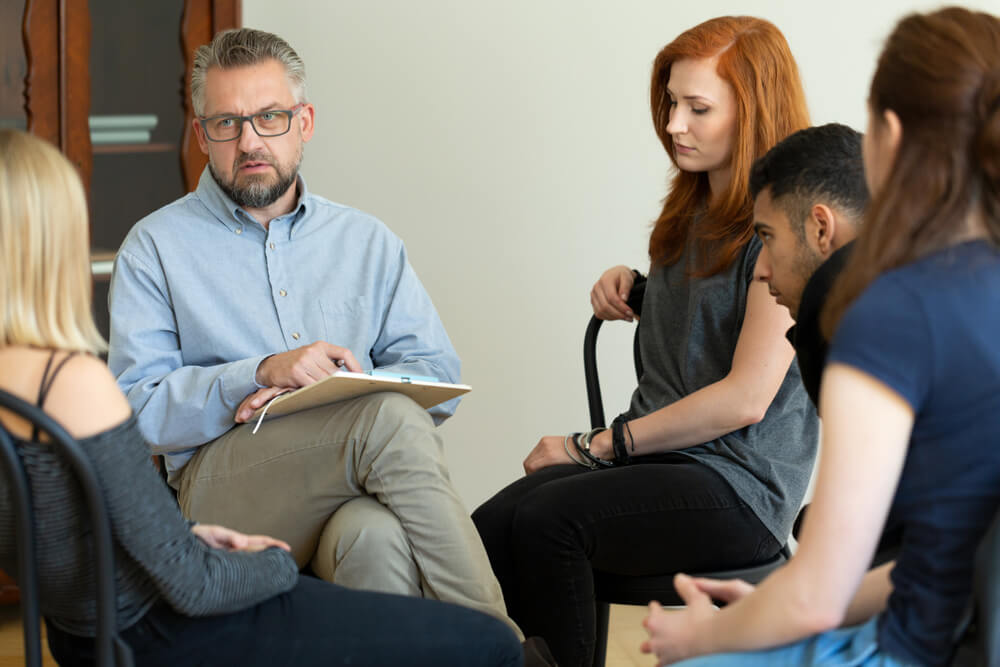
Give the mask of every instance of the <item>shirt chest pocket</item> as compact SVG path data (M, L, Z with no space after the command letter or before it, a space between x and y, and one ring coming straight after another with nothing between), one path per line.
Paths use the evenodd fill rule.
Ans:
M325 340L334 345L349 348L364 368L371 368L370 352L374 345L370 322L370 314L365 306L367 299L364 295L340 298L332 297L320 300L319 304L325 330Z

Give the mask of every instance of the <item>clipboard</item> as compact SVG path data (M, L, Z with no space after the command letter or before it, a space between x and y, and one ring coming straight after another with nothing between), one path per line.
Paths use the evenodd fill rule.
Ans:
M404 394L426 409L471 391L468 385L412 380L406 377L385 377L347 371L339 371L312 384L278 396L254 412L253 419L257 419L266 409L265 422L271 418L378 392L390 391Z

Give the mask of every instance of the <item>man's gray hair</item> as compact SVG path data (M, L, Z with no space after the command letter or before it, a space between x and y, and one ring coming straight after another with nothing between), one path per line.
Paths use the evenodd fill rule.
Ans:
M276 60L284 66L296 103L306 102L305 69L303 61L286 41L274 34L250 28L223 30L216 35L211 42L196 49L191 78L192 107L196 116L203 116L205 109L205 80L207 71L214 66L224 69L256 65L269 60Z

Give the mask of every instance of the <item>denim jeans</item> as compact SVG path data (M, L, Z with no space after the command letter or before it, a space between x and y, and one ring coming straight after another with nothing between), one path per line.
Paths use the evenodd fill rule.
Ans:
M544 637L561 667L592 664L596 631L593 569L624 575L662 574L679 571L702 572L748 565L771 558L782 548L780 544L720 475L704 465L682 454L666 454L640 458L640 464L594 471L571 465L551 466L515 481L472 513L501 586L510 615L526 634Z
M136 666L170 667L203 665L215 667L229 665L273 667L284 665L305 667L325 665L437 667L455 665L521 667L523 659L521 647L512 630L501 621L476 611L437 601L347 589L309 577L301 577L294 589L241 612L197 619L178 614L164 602L158 603L137 623L122 632L122 639L132 647ZM68 634L48 623L49 647L54 658L63 666L93 665L94 639Z
M809 666L864 667L914 667L881 651L877 643L877 616L863 624L830 631L779 648L740 653L731 653L703 656L676 663L674 667L792 667Z

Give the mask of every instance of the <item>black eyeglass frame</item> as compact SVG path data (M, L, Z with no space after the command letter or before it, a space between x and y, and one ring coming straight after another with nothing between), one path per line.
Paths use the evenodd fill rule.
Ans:
M262 138L271 138L284 135L290 131L292 119L307 103L302 102L289 109L270 109L243 116L231 114L222 114L206 118L198 118L199 123L202 127L206 138L210 141L218 143L233 141L239 139L242 135L245 123L249 122L255 133ZM282 132L271 134L262 133L256 126L253 120L254 117L270 113L278 113L287 114L288 123L286 129ZM233 137L226 139L214 139L207 128L207 122L223 118L239 120L239 132Z

